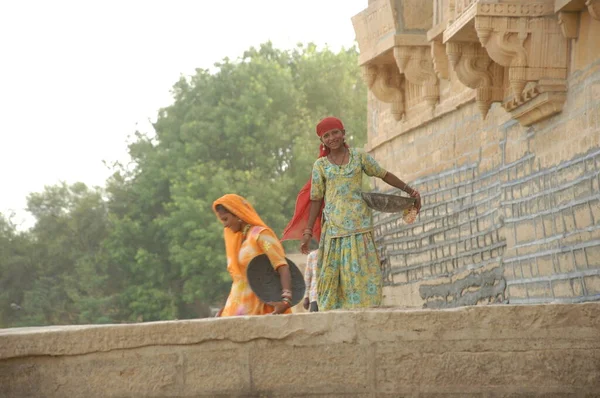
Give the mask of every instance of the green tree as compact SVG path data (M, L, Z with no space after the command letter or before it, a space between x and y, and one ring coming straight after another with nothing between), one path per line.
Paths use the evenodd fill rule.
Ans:
M350 145L362 146L366 137L366 92L357 63L357 51L354 47L336 52L309 44L282 51L267 43L255 48L250 48L236 61L225 59L215 65L215 71L199 69L190 78L180 78L173 88L173 104L159 111L152 136L137 133L129 148L131 164L117 165L105 188L89 188L82 184L58 184L28 198L28 208L37 221L30 232L19 234L7 220L0 219L0 251L7 254L0 264L0 285L5 288L0 295L0 321L6 325L150 321L208 316L210 306L223 304L231 282L227 273L221 224L212 212L212 202L225 193L237 193L248 198L267 223L279 235L292 215L297 192L307 180L318 153L315 125L323 117L333 115L344 120ZM13 301L23 307L23 312L8 309Z
M0 327L16 326L20 325L22 316L25 312L23 308L23 304L25 292L30 289L35 278L35 271L31 255L32 241L27 233L19 233L9 217L7 217L0 213Z
M31 194L28 198L28 211L36 218L36 222L29 235L33 242L31 246L31 254L34 279L31 286L24 294L22 306L25 310L21 321L26 324L57 324L90 323L108 321L103 314L110 313L110 285L103 258L102 244L107 235L106 223L107 211L102 189L89 189L83 182L70 185L63 183L46 187L43 192Z

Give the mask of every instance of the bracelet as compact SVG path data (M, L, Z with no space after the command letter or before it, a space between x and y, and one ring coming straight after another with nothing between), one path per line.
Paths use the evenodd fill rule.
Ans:
M418 196L418 191L417 191L413 188L407 185L405 185L405 187L404 191L410 195L411 196L417 194Z
M282 300L281 301L286 303L289 306L287 307L291 307L291 300L288 298L282 298Z

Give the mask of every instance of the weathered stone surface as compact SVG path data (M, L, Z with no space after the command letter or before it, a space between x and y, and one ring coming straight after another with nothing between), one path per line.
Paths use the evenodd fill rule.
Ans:
M0 397L94 397L343 396L347 397L414 396L594 396L600 389L600 303L580 304L520 306L502 305L467 307L450 310L379 310L288 315L122 325L6 329L0 331Z

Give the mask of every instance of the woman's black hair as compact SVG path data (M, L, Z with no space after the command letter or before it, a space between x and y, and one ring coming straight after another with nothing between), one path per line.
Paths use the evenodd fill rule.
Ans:
M223 212L228 213L234 216L239 218L236 214L232 212L224 206L222 204L218 204L215 206L215 210L218 212Z
M226 207L221 204L217 204L215 207L215 210L218 212L225 212L231 214L232 214Z

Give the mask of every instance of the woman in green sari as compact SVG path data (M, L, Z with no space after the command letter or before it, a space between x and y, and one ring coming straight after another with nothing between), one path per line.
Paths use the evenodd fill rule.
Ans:
M369 154L347 146L345 142L345 131L341 121L333 116L322 120L317 126L317 133L321 141L321 156L316 161L313 166L311 179L299 194L294 217L286 229L283 239L297 238L301 229L301 251L308 254L308 245L312 237L320 231L317 286L318 305L320 310L365 308L379 306L382 298L382 278L377 250L374 241L371 211L361 197L363 173L369 176L380 178L388 184L404 191L416 199L416 211L420 210L421 202L419 193L391 173L382 168Z

